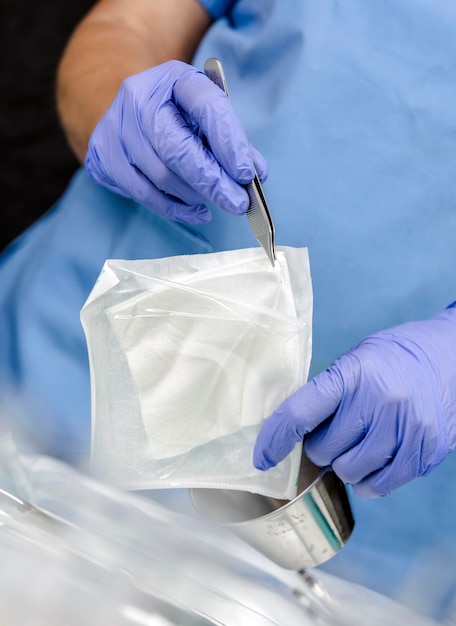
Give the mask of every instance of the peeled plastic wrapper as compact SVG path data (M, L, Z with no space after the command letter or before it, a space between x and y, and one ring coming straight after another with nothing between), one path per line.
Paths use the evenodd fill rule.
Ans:
M278 247L275 268L260 248L136 261L108 260L80 314L89 350L92 398L92 458L96 468L112 483L124 489L146 489L200 487L241 489L272 497L289 499L295 496L302 446L298 444L292 453L276 467L264 472L255 469L252 462L253 447L261 424L285 398L305 383L310 365L312 294L307 248Z

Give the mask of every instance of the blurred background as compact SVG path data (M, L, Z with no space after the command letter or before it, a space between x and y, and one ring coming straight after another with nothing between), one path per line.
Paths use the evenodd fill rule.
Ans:
M50 208L65 188L71 176L78 166L78 162L71 152L60 128L56 111L54 93L56 67L68 37L78 22L95 2L91 0L43 0L39 2L28 0L0 0L0 82L2 95L0 99L0 138L1 152L0 183L0 251L29 225Z

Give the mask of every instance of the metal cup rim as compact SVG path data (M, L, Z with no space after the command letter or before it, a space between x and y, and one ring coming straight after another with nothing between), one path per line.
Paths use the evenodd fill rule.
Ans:
M291 500L285 500L283 505L269 512L269 513L238 522L229 522L217 521L216 523L220 526L230 528L238 528L252 523L258 520L267 520L267 519L282 513L296 502L309 493L324 476L328 472L333 471L330 466L322 467L320 472L316 477L304 490L299 493ZM195 509L201 513L200 509L196 504L193 495L195 491L206 491L206 488L191 488L189 491L191 501ZM235 491L242 491L240 490L232 490Z

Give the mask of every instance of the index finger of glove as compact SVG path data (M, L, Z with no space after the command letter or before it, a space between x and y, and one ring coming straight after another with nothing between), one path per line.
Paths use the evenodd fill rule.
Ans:
M246 190L227 173L214 156L203 144L200 138L191 132L176 106L168 101L157 113L154 122L159 128L154 134L154 148L165 165L205 198L230 213L241 215L247 211L249 204L249 199Z
M255 467L264 470L274 466L292 451L296 443L302 439L305 434L312 431L336 411L341 401L343 390L343 383L338 368L333 366L313 379L284 401L271 417L266 420L261 429L256 442L253 459Z
M229 99L222 90L201 72L185 72L179 77L174 86L173 91L175 103L183 109L198 126L199 130L206 138L213 154L222 167L233 179L242 184L250 183L254 176L254 164L249 142L241 122L235 113Z

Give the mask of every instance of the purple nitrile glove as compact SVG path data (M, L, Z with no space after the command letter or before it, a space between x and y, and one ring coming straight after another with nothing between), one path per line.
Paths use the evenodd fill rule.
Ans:
M262 181L267 175L267 166L262 156L251 146L227 96L203 73L188 64L178 61L170 61L129 77L125 80L111 106L99 122L91 136L85 162L87 172L94 180L110 190L134 200L173 220L194 224L208 222L212 216L205 203L210 201L230 213L239 215L245 213L249 205L248 193L241 185L249 183L253 180L255 166Z
M443 460L456 445L456 306L452 306L428 321L411 322L369 336L289 397L264 423L257 439L254 454L254 466L264 471L282 460L304 436L305 452L312 462L320 466L330 466L345 483L352 484L357 493L368 498L383 496L417 477L425 475Z

